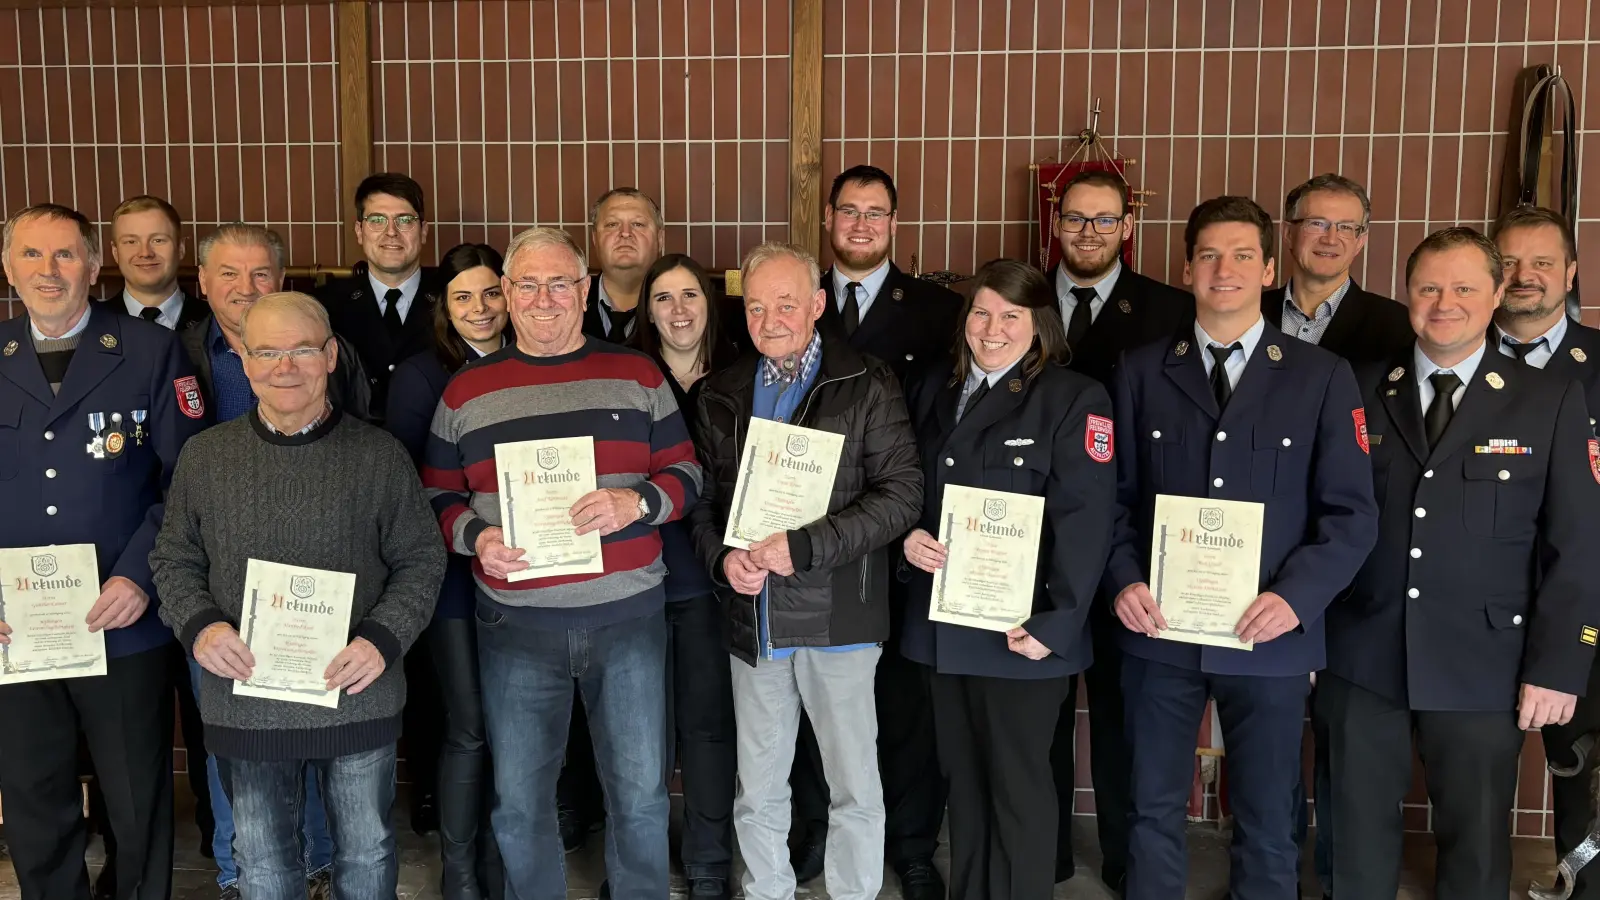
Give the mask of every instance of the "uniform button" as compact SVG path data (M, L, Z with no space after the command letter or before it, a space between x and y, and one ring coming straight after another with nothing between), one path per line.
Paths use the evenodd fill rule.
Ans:
M1227 438L1227 434L1223 431L1219 431L1216 436L1217 441L1225 441Z
M393 372L395 370L395 366L392 364L387 367L389 372Z
M1409 598L1414 599L1418 598L1420 594L1419 590L1415 588L1412 588L1408 590L1407 594Z
M1015 466L1023 466L1024 461L1022 457L1015 457L1013 461Z
M1417 518L1423 518L1426 516L1426 512L1425 508L1419 507L1415 509L1414 514Z
M905 361L909 362L914 360L914 355L909 353L905 355Z
M53 441L54 437L53 431L47 431L43 435L44 439L48 441Z
M1510 473L1506 470L1499 470L1497 474L1498 479L1504 481L1508 480Z
M953 466L953 458L946 458L943 463L948 467Z
M57 513L57 506L51 505L46 507L46 511L47 515L51 516L55 516Z
M1158 430L1151 431L1151 439L1160 439L1162 433Z
M1282 446L1286 447L1290 447L1292 443L1291 439L1285 437L1282 441Z
M1424 478L1432 478L1434 474L1433 470L1428 470L1423 473Z
M55 478L57 473L55 469L51 468L46 470L45 474L47 478L51 479Z
M1523 622L1523 617L1519 614L1513 616L1512 621L1513 625L1521 625Z
M1213 486L1219 488L1224 485L1224 480L1219 477L1213 480Z
M1410 555L1412 559L1420 558L1422 554L1421 548L1412 548L1410 551Z

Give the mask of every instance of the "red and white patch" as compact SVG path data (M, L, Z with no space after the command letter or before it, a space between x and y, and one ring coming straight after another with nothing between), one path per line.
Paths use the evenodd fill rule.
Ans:
M1600 440L1591 437L1587 442L1589 460L1592 474L1597 482L1600 482Z
M1090 458L1101 463L1110 462L1113 458L1113 423L1111 419L1090 414L1087 418L1085 438L1085 449Z
M1370 449L1364 408L1356 408L1352 413L1355 428L1356 440L1362 451L1370 456Z
M201 419L205 412L204 402L196 376L188 376L174 380L174 386L180 412L191 419Z

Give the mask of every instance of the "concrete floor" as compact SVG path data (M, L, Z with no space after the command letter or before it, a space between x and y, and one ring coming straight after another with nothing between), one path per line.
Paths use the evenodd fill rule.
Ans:
M180 775L177 794L178 815L173 900L215 900L217 893L213 863L198 852L198 832L192 821L192 799ZM437 838L417 836L410 830L403 801L396 804L393 820L400 849L400 900L439 900ZM1227 895L1228 833L1212 825L1193 825L1188 833L1191 867L1185 900L1223 900ZM1074 837L1078 852L1078 876L1057 887L1053 900L1115 900L1097 878L1099 855L1092 819L1081 818ZM1553 871L1554 851L1549 840L1515 839L1514 844L1515 872L1510 900L1524 899L1531 880L1547 885ZM1426 900L1433 897L1431 889L1433 857L1431 840L1422 834L1408 837L1403 886L1397 900ZM596 834L582 850L567 857L570 900L592 900L603 875L602 842ZM0 846L0 900L20 900L20 893L10 866ZM820 881L799 888L797 899L827 900ZM886 871L881 899L892 900L901 896L893 873ZM97 837L88 852L91 872L97 872L103 856ZM674 872L673 898L683 897L682 876ZM948 863L948 854L943 848L937 861L942 870ZM1303 881L1308 888L1316 882L1308 870ZM1317 893L1306 893L1305 898L1318 898Z

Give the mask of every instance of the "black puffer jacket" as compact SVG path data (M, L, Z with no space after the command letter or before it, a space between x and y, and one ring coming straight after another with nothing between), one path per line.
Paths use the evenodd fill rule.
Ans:
M888 582L893 568L886 548L915 524L922 504L922 479L914 438L899 382L887 366L824 332L820 367L810 391L801 401L794 424L846 436L827 517L788 534L795 575L768 577L772 648L837 646L884 641L889 637ZM751 664L761 653L755 597L736 595L729 586L721 564L727 550L722 541L751 415L759 356L750 352L729 368L707 377L699 397L695 439L707 475L701 499L689 516L698 556L707 563L730 620L730 651Z

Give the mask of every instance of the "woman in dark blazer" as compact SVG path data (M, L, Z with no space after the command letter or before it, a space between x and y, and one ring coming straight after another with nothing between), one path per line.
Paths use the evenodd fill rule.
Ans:
M1049 757L1059 712L1077 673L1088 667L1093 656L1086 621L1108 552L1115 489L1110 398L1098 382L1065 368L1066 336L1052 287L1037 270L1021 262L997 259L980 269L963 311L964 332L953 361L934 368L913 384L907 394L924 473L925 497L921 524L903 542L910 587L902 644L903 655L930 668L937 745L942 768L950 782L951 900L1045 900L1053 891L1058 808ZM946 548L936 540L945 486L954 485L1044 497L1044 513L1030 617L1008 632L928 621L933 577L946 562Z
M441 889L444 900L481 900L485 895L498 896L501 879L497 846L488 831L487 812L492 789L482 712L473 610L476 596L469 558L452 553L433 619L423 637L427 654L431 657L444 710L445 723L437 789L442 864ZM409 358L396 367L388 390L386 428L406 446L420 469L432 419L449 379L466 363L500 349L508 320L507 303L501 291L502 257L495 249L483 244L461 244L444 253L438 284L445 285L432 302L434 348Z

